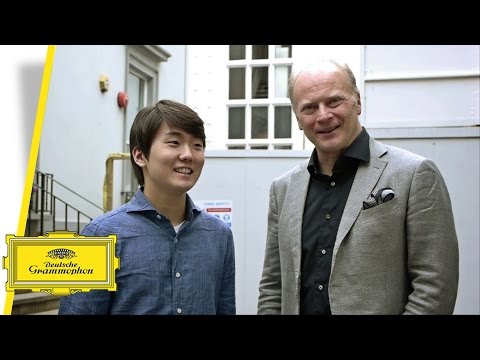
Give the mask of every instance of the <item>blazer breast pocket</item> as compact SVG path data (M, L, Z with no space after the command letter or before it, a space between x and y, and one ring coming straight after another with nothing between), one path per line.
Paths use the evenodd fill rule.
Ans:
M395 197L389 201L377 205L368 209L361 210L357 221L374 221L379 218L387 216L391 216L397 218L398 214L399 205L399 198Z

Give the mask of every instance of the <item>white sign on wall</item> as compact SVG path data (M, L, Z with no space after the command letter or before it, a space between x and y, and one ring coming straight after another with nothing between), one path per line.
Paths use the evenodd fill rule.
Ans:
M231 200L199 200L194 203L204 211L222 220L226 223L231 227L232 225L232 211L233 209Z

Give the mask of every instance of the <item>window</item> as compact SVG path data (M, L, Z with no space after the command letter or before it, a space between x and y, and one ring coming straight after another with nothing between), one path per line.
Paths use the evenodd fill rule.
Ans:
M229 90L227 105L228 109L228 130L227 149L267 149L271 150L282 149L291 149L293 144L292 137L292 115L291 106L287 91L292 62L292 45L229 45L229 51L228 72Z

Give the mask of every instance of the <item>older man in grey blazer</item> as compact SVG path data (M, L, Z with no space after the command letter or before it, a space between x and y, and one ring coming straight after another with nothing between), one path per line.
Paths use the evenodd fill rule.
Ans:
M289 81L289 94L299 127L316 147L310 158L273 181L270 191L267 240L263 272L259 289L258 314L452 314L457 296L459 264L457 239L449 194L441 174L432 161L402 149L382 144L370 137L359 121L361 102L354 75L346 64L332 61L293 71Z

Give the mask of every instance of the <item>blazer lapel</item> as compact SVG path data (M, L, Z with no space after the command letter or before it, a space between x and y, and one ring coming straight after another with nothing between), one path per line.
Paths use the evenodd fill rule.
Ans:
M300 275L301 257L301 237L304 208L310 177L306 167L309 162L301 163L301 167L300 171L292 175L291 180L285 199L285 204L290 204L285 207L289 209L287 216L289 220L288 225L289 223L287 238L289 239L292 251L294 269L296 278L298 281Z
M388 162L379 158L386 152L386 148L381 144L370 138L370 163L360 163L357 170L352 186L343 214L339 227L334 248L334 255L335 255L341 243L350 230L353 224L361 211L363 202L370 195L378 181L384 169Z

